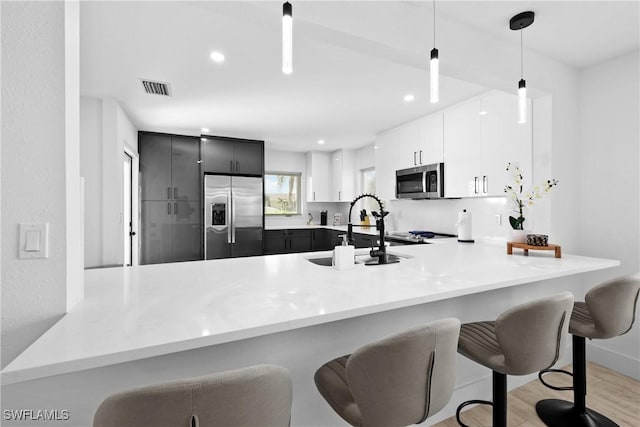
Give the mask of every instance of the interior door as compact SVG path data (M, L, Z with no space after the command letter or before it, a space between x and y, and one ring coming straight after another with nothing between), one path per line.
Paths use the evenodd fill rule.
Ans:
M231 257L231 246L232 236L231 232L232 210L231 179L229 176L205 175L204 184L204 223L205 259L215 259Z
M123 193L124 197L123 204L123 221L124 243L124 262L125 266L132 266L133 241L133 230L132 207L133 194L132 189L133 167L133 159L125 151L123 159Z
M245 256L262 255L263 245L262 241L263 237L263 209L264 205L263 196L263 183L262 178L254 177L231 177L232 187L232 204L233 208L232 215L232 256Z

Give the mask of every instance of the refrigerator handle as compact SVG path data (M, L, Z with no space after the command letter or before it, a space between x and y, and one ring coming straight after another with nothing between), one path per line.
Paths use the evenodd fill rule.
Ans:
M231 208L232 212L231 223L231 243L235 244L236 242L236 226L235 205L234 194L232 190L230 190L231 198Z
M229 215L232 208L230 205L231 201L231 190L229 190L227 196L227 200L225 206L225 220L227 228L227 243L232 243L232 233L231 229L232 225L232 221L228 220L230 219Z

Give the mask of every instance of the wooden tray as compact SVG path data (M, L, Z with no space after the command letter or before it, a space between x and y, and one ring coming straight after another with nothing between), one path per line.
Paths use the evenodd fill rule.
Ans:
M525 243L513 242L507 242L507 254L511 255L513 252L513 247L525 250L523 255L528 256L528 251L533 250L554 251L555 255L555 258L561 258L561 245L549 244L546 246L537 246L529 245Z

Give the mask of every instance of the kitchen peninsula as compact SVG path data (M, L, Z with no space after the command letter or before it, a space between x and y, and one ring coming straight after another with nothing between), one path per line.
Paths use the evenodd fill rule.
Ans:
M313 371L329 358L344 354L375 338L441 317L454 316L466 321L490 317L517 303L564 290L583 297L582 279L568 276L619 266L619 261L568 255L556 260L551 254L507 255L504 243L459 244L453 240L430 245L402 246L389 251L406 257L400 263L380 266L356 265L352 270L340 271L308 262L308 258L328 256L331 252L279 255L94 270L86 271L86 298L2 371L3 394L9 398L6 405L70 409L71 419L58 425L88 425L99 402L111 392L158 382L259 363L275 363L287 367L292 373L294 389L292 425L333 425L337 421L313 388ZM488 375L460 361L455 395L486 384ZM451 415L452 408L447 408L442 415Z

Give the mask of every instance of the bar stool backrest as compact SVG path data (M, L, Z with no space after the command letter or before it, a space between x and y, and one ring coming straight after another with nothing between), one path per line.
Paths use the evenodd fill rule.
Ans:
M550 367L557 361L567 332L574 299L572 293L564 292L552 296L520 305L504 312L497 318L495 326L496 337L504 354L505 364L505 372L511 375L524 375Z
M346 373L349 386L362 415L363 425L370 426L382 426L409 425L423 422L426 418L442 409L449 402L455 382L456 351L460 328L460 320L449 318L433 322L428 325L386 338L379 341L362 347L351 355L346 366Z
M290 375L286 369L275 365L259 365L236 370L223 372L212 375L136 389L112 395L103 401L94 416L93 427L207 427L212 426L241 427L258 426L289 427L292 393Z
M640 273L635 273L637 274L625 276L607 281L589 290L585 296L585 302L595 325L595 329L596 335L591 338L610 338L624 334L632 328L635 318L635 311L639 293L640 293Z

